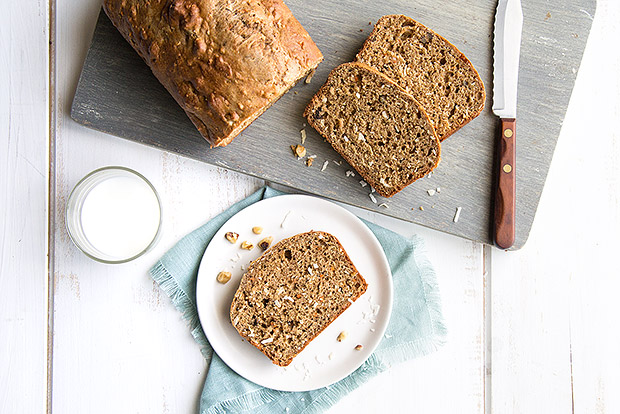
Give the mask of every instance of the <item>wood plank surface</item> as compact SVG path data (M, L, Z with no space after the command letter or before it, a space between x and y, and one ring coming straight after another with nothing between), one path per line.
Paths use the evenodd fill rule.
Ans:
M47 24L49 13L47 1L13 2L3 4L0 20L0 413L43 413L46 408L47 384L47 267L47 191L48 179L47 148L49 136L48 111L48 53L49 29Z
M145 273L152 263L182 236L262 185L262 181L176 155L117 139L81 127L69 119L68 107L89 41L79 34L97 19L98 2L94 0L77 6L60 1L58 13L59 36L58 57L59 61L57 163L56 269L53 397L53 412L154 412L158 413L195 412L205 376L203 360L184 323L165 296ZM407 234L420 233L427 242L428 256L435 266L444 300L444 310L450 330L449 343L434 355L397 367L372 381L334 407L331 412L348 412L354 409L362 413L386 407L395 412L408 412L410 408L410 390L416 389L417 406L426 411L432 411L440 399L442 408L469 413L481 413L483 409L482 262L481 245L412 225L403 228L400 221L357 210L368 219ZM154 250L135 262L117 266L106 266L90 261L72 245L64 228L64 205L72 186L88 171L107 164L119 164L135 168L149 178L157 188L164 204L164 229L161 242ZM94 399L103 393L108 396L105 405L93 404ZM434 375L435 370L448 373L447 379ZM448 389L453 399L440 398ZM82 22L81 27L76 27L74 21ZM445 254L451 257L450 261L443 260Z
M556 151L533 230L527 246L515 253L493 252L492 269L493 284L492 341L492 412L620 413L620 357L617 344L620 340L617 320L620 310L617 294L620 289L620 266L617 257L620 246L620 204L618 198L620 170L620 135L616 127L620 117L620 82L617 77L620 66L620 50L606 47L610 39L620 39L620 3L613 0L600 1L588 45ZM597 142L594 151L589 151L585 142Z
M620 245L620 144L616 126L620 120L620 50L609 47L610 39L620 38L620 3L615 0L600 0L575 88L528 245L517 252L504 252L354 207L354 213L406 235L419 234L426 240L427 253L438 274L450 342L434 354L393 368L344 398L329 413L422 412L496 413L620 413L620 361L617 316L620 312L620 266L616 258ZM109 136L80 126L69 118L70 108L101 2L57 0L58 80L54 106L58 110L53 199L56 211L51 231L55 232L53 311L53 372L50 396L51 412L132 412L171 413L196 412L205 374L203 359L178 313L145 272L180 237L261 186L264 181L180 156ZM45 408L45 238L45 142L46 104L47 2L41 1L25 10L23 3L0 17L1 40L14 39L0 53L0 132L4 151L0 151L0 190L12 197L0 199L1 262L0 269L0 413L42 412ZM71 244L64 226L64 204L73 185L89 171L108 164L127 165L146 175L156 185L164 204L164 231L158 247L139 260L125 265L107 266L89 260ZM546 24L567 25L565 15L550 8L541 19ZM551 39L534 38L545 54L555 46ZM555 74L574 71L558 62L545 68ZM577 11L589 19L586 8Z
M126 43L103 14L100 18L73 105L73 118L89 127L329 198L484 243L491 243L493 162L497 119L491 112L492 32L496 1L447 1L439 7L434 0L365 2L354 0L343 2L290 0L288 5L313 37L325 56L310 86L302 83L287 94L226 148L210 149L178 106L157 81L130 46ZM442 149L442 162L431 177L418 181L390 199L381 199L375 205L368 196L368 189L359 185L359 176L347 177L348 164L336 165L333 161L342 159L311 127L306 127L308 152L317 156L311 169L292 156L289 145L299 143L299 131L304 128L303 108L326 78L329 71L340 63L352 60L378 18L388 13L403 13L417 19L448 39L468 56L480 73L488 91L486 108L482 115L444 142ZM586 41L595 7L595 0L551 0L523 2L524 22L519 89L519 145L517 151L517 229L515 249L521 247L527 239ZM457 207L462 207L461 218L457 224L453 220ZM442 193L430 197L426 190L442 188ZM323 172L320 167L328 160L331 165ZM384 201L390 209L378 207ZM454 24L454 16L459 16L458 24Z

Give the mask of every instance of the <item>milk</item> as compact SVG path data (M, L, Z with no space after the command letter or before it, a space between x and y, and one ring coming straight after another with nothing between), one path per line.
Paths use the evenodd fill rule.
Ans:
M158 200L153 190L144 180L133 174L127 174L109 177L98 183L85 194L80 213L81 226L84 236L94 249L101 253L96 255L110 261L117 261L132 258L145 250L155 238L159 228L161 212Z

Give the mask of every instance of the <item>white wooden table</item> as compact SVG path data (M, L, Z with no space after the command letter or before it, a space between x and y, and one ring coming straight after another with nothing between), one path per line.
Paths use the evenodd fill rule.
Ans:
M0 18L0 413L183 413L196 412L205 374L205 362L179 315L145 271L183 235L263 185L260 181L86 129L69 120L69 108L100 6L99 0L35 0L4 3ZM620 260L620 126L620 1L599 0L597 13L530 239L523 250L509 253L415 226L364 213L365 217L407 235L418 233L427 241L427 254L437 270L450 342L434 354L390 369L340 401L330 412L580 413L620 413ZM72 245L65 230L64 207L69 192L78 179L95 168L112 164L130 166L147 176L160 192L166 212L163 237L157 248L133 263L111 266L89 260Z

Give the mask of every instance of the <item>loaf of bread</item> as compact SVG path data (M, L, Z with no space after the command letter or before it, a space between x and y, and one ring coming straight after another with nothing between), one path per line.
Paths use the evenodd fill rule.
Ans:
M431 122L424 109L415 99L387 77L364 64L354 62L340 65L331 72L326 82L309 103L304 113L308 121L359 174L382 196L390 197L414 181L426 175L438 165L440 158L440 143Z
M337 238L326 232L311 231L293 236L277 243L249 265L233 298L230 313L231 322L241 336L271 359L275 365L286 366L321 332L367 290L367 283L359 273Z
M104 9L114 25L150 67L155 75L185 111L202 135L214 146L226 145L298 81L319 65L322 55L313 41L282 0L104 0Z
M443 140L480 114L483 109L485 101L485 89L478 73L470 61L453 45L445 39L423 25L404 15L388 15L380 18L357 56L357 61L367 64L392 79L415 98L427 112L440 139Z

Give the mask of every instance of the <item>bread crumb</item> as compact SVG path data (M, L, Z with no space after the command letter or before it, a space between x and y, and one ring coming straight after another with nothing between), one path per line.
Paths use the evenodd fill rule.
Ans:
M457 223L459 219L462 208L461 207L457 207L455 215L453 220L455 224L456 223Z
M441 192L441 188L439 187L437 187L436 190L437 193L440 193Z
M358 351L363 349L363 346L361 344L357 344L359 345L356 345L354 349Z
M430 190L427 190L428 195L431 196L435 195L436 191L437 190L432 189L428 189Z
M305 144L306 136L307 138L306 131L307 130L303 129L300 131L301 137L301 143L302 145Z
M321 169L321 171L325 171L329 163L329 162L330 161L326 160L323 165Z
M307 167L311 167L313 163L313 158L308 158L306 161L306 165Z
M355 173L351 170L347 170L345 174L346 174L347 177L354 177L355 175Z
M309 73L306 79L305 78L305 83L307 84L311 83L313 77L315 73L315 69L312 69Z
M328 356L329 360L333 360L334 356L334 354L332 351Z
M419 210L424 211L424 209L422 205L421 207L420 205Z
M370 198L372 202L376 204L377 202L377 201L375 197L372 193L369 193L369 198Z
M342 161L335 160L333 161L336 165L340 166L342 165Z
M291 211L288 211L284 217L280 225L281 228L285 228L286 224L287 224L287 220L289 216L291 213Z
M367 186L367 184L364 180L360 180L360 182L359 182L362 188Z
M389 207L386 203L382 203L378 205L380 207L389 208Z

